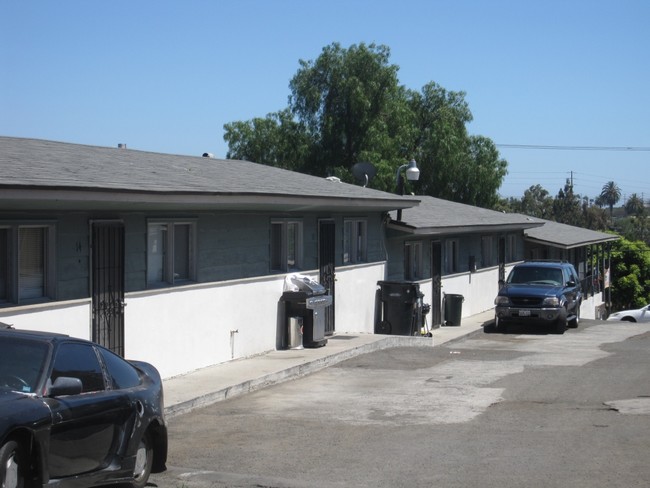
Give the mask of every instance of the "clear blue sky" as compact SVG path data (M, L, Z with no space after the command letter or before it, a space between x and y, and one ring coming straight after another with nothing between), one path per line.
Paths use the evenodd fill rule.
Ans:
M299 59L314 60L325 46L337 41L344 47L363 42L388 45L393 63L399 66L400 83L416 91L432 80L449 90L464 91L475 120L468 127L470 133L487 136L497 144L645 148L641 150L556 150L499 148L510 166L500 194L520 197L528 186L540 184L555 196L573 170L575 192L594 198L607 181L616 181L625 196L635 192L650 200L650 0L325 0L178 0L32 1L1 0L0 7L0 135L38 138L104 146L126 143L129 148L177 154L226 156L222 125L235 120L248 120L287 107L289 81L299 68Z

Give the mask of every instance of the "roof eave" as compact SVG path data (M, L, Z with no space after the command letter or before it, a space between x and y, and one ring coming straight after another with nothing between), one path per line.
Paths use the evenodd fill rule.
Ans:
M359 198L339 196L290 195L257 193L163 192L116 190L105 189L97 190L66 189L6 188L0 194L0 201L5 209L43 208L44 204L49 209L58 208L67 209L77 206L83 208L99 208L108 207L115 209L122 207L126 209L157 208L167 209L174 208L198 208L202 209L221 208L250 210L261 209L292 211L301 211L330 209L334 210L351 209L383 212L392 210L411 208L420 202L410 199L388 198Z
M525 237L524 239L526 242L538 244L567 250L586 246L591 245L601 244L618 240L620 238L617 236L612 236L611 238L607 238L591 240L587 240L578 242L569 243L565 243L542 239L529 237Z
M400 221L395 221L391 220L388 224L388 228L416 235L427 235L431 236L442 235L458 235L465 234L488 233L522 231L527 229L541 226L544 223L534 223L492 224L473 225L469 224L452 226L442 226L438 227L434 226L419 227Z

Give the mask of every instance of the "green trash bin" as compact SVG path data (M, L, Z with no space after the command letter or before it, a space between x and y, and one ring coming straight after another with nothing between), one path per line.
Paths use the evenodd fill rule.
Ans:
M445 294L443 300L444 319L442 324L445 326L461 326L462 308L462 304L464 300L463 295L457 294Z

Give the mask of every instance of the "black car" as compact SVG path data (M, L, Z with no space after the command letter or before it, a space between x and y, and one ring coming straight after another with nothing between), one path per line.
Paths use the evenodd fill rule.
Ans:
M554 331L561 334L566 330L567 326L578 327L582 297L580 282L574 267L571 263L560 261L528 261L514 266L500 290L495 300L495 325L497 329L505 329L508 324L516 323L521 324L538 324L552 327Z
M167 456L167 430L163 413L163 390L160 375L154 367L144 362L127 361L110 351L94 343L57 334L17 330L0 326L0 486L4 488L27 488L39 486L88 487L121 482L137 488L145 487L150 473L164 470Z

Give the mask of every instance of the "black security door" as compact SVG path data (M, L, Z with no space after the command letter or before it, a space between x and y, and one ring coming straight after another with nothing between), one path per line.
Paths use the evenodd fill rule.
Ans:
M319 266L320 274L319 279L321 284L328 290L328 294L332 295L332 306L325 308L325 335L332 335L335 330L335 231L335 222L332 220L319 220Z
M442 285L441 280L442 272L441 268L442 264L441 241L432 241L432 250L431 255L432 263L432 282L431 315L431 323L432 327L437 327L442 323L441 308L441 301L442 303L441 291Z
M119 355L124 357L124 226L122 222L110 221L106 222L93 222L91 226L92 240L91 244L92 288L92 340L109 349Z

